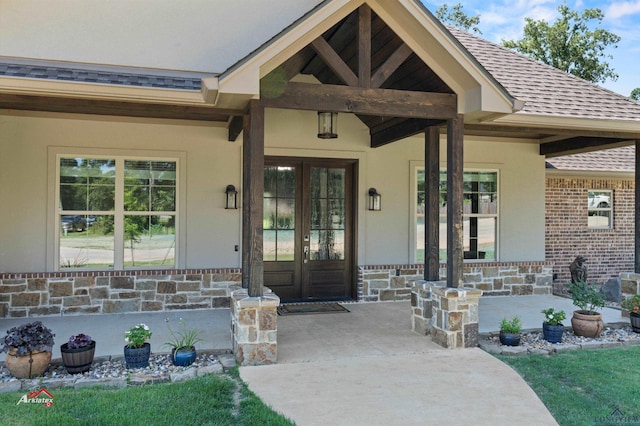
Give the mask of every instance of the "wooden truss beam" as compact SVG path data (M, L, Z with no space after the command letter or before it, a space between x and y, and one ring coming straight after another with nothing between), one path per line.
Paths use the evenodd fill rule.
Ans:
M388 89L370 89L333 85L323 85L289 82L263 82L261 84L261 99L265 107L337 112L369 115L414 118L450 119L457 115L457 99L455 94L451 94L416 92Z

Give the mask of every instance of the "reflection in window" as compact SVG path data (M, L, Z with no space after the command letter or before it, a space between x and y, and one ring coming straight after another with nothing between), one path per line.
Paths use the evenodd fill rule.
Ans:
M465 259L488 260L496 260L496 250L498 218L498 184L497 171L464 171L463 217L463 243ZM424 262L425 212L425 174L423 168L419 168L416 173L417 185L416 216L416 262ZM446 261L447 239L447 208L446 204L447 192L446 172L442 171L440 175L439 184L439 211L440 261Z
M344 197L345 191L345 169L333 168L324 168L312 167L311 172L311 223L310 246L310 260L344 260L345 250L345 201Z
M609 190L590 190L588 193L588 227L592 229L613 229L613 191Z
M57 218L60 228L58 246L59 268L109 268L120 269L126 267L175 267L177 161L155 161L118 158L61 158L59 164L59 206ZM116 247L115 241L124 241L124 247Z
M264 196L263 201L264 205L263 216L263 257L265 261L294 261L295 245L296 213L295 209L296 185L296 171L294 167L272 166L266 166L264 172Z

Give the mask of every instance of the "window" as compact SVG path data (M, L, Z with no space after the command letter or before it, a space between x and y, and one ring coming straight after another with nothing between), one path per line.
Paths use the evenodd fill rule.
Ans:
M498 199L498 171L464 171L463 235L464 258L479 260L497 260ZM425 175L423 167L417 167L416 172L416 183L417 195L415 209L416 222L415 233L415 262L424 262L424 248L425 226L424 222L425 200ZM439 198L440 235L439 242L441 262L446 261L447 228L447 210L446 206L447 190L446 171L441 171L439 182L440 193Z
M177 171L178 163L176 159L147 159L116 157L80 157L59 155L58 160L57 198L59 202L56 215L58 268L115 269L150 267L175 267L176 255L177 185Z
M613 192L610 190L588 190L588 227L591 229L613 229Z

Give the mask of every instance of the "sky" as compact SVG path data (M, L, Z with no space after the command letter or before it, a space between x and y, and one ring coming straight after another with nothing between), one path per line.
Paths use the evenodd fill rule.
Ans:
M628 97L634 88L640 88L640 0L567 0L566 2L546 0L468 0L431 1L422 0L426 7L434 14L437 8L445 3L451 6L462 2L464 12L469 16L480 15L480 22L478 26L482 33L481 37L498 44L503 40L516 40L522 38L526 17L536 20L544 20L551 24L559 17L558 6L565 3L573 10L582 11L587 8L600 8L604 13L605 17L599 27L611 31L622 38L617 47L606 52L614 57L607 60L619 78L615 81L609 80L597 84Z

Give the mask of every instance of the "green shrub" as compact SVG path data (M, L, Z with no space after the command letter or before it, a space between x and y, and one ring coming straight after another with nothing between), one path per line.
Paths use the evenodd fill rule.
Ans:
M513 334L518 334L521 332L522 326L520 318L518 316L514 316L511 320L507 320L507 318L502 318L500 326L500 331L504 333Z

